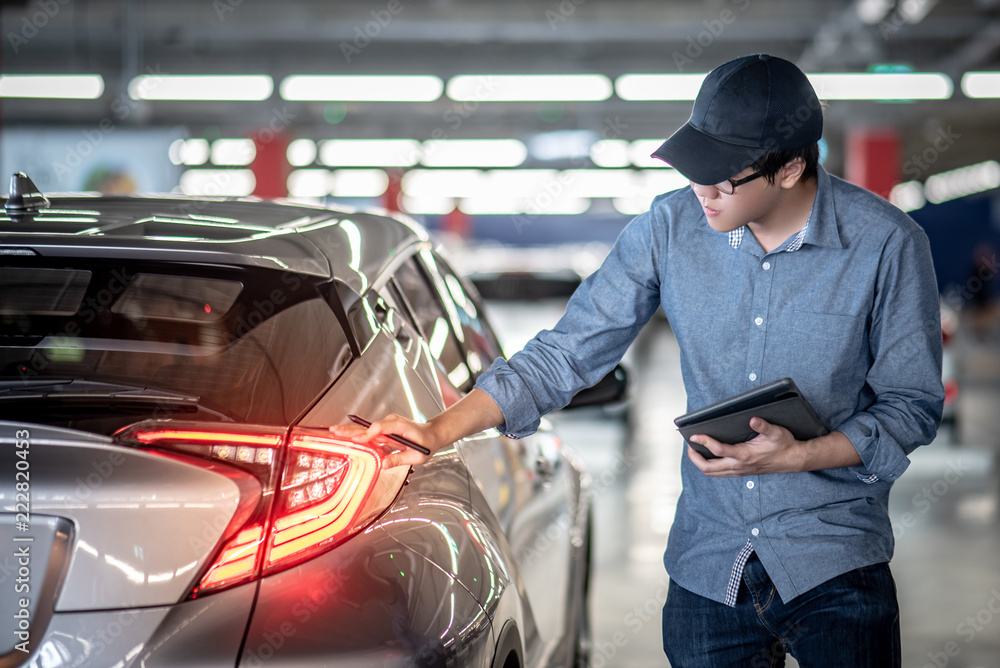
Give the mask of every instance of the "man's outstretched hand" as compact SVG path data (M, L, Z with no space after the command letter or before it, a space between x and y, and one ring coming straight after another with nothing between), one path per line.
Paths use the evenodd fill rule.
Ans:
M382 464L383 468L391 468L397 466L411 466L425 463L442 444L436 443L432 428L427 423L418 423L396 414L391 414L373 423L367 428L353 424L334 425L329 428L330 433L338 438L349 440L356 443L378 445L390 453L383 457ZM431 455L427 455L388 438L389 434L403 437L431 450Z

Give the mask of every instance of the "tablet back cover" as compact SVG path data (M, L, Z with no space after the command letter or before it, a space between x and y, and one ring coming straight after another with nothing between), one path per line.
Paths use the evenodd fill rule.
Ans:
M758 434L748 426L750 419L755 416L789 429L797 440L805 440L828 434L828 430L802 395L791 379L785 378L677 418L675 422L684 438L707 459L716 457L702 445L690 442L690 437L696 434L705 434L723 443L733 444L748 441Z

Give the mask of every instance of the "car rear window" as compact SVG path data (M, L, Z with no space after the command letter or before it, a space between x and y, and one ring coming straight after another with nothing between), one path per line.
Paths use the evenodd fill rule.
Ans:
M233 280L221 280L209 278L151 274L144 274L134 276L121 296L111 308L112 313L123 314L133 319L171 320L182 322L212 322L220 320L230 310L243 288L243 283Z
M79 309L91 278L91 273L85 270L24 267L0 267L0 315L13 316L24 315L72 315Z
M57 266L37 266L41 258L16 259L0 272L0 377L8 391L46 379L93 381L166 391L197 397L203 418L262 424L288 425L324 391L352 357L348 340L322 289L309 278L286 272L164 263L126 263L103 260L68 260ZM101 418L105 409L95 404L91 415L80 415L65 425L86 428L87 421ZM14 419L17 402L0 402L0 416ZM169 410L141 417L171 417Z

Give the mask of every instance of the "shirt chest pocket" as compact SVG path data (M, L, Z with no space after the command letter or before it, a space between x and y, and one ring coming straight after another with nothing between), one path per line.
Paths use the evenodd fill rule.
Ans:
M860 343L863 331L864 317L845 314L832 314L795 309L791 314L790 329L794 339L805 341L812 340L851 342Z

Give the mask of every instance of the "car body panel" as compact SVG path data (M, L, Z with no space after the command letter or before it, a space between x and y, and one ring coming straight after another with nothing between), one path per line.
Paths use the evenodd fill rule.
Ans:
M175 604L185 598L205 562L209 558L238 506L240 494L232 479L198 466L107 443L75 443L67 430L59 430L57 439L47 438L44 427L30 427L31 512L64 518L74 526L72 555L55 610L61 612ZM25 425L0 422L0 470L14 471L13 435ZM5 511L12 512L12 500L0 486L0 501Z
M560 665L567 650L565 632L575 614L574 606L579 606L577 585L585 568L585 545L582 538L588 524L590 498L581 482L574 459L563 457L550 423L543 420L540 431L524 439L513 440L502 437L483 437L465 440L458 446L473 479L472 508L480 508L476 519L482 523L477 534L487 539L486 551L503 555L502 562L517 565L513 581L518 596L497 597L491 619L516 614L526 651L532 657L529 665Z
M331 654L337 657L337 666L487 666L493 651L493 638L489 618L467 590L421 554L403 547L385 531L385 518L336 549L289 570L262 579L254 615L239 666L267 665L282 668L316 666L317 656Z
M402 344L381 330L369 345L365 355L349 364L334 386L299 421L300 426L323 427L347 422L346 415L355 414L365 418L395 413L424 421L441 410L440 397L431 388L433 382L426 373L422 374L412 368ZM384 381L378 385L372 379L384 377ZM394 369L399 373L385 374L386 370Z
M224 591L214 596L169 606L55 614L45 635L34 640L31 646L38 648L24 665L30 668L59 668L73 666L107 666L157 668L182 665L192 668L203 668L233 665L237 658L256 589L255 584Z

